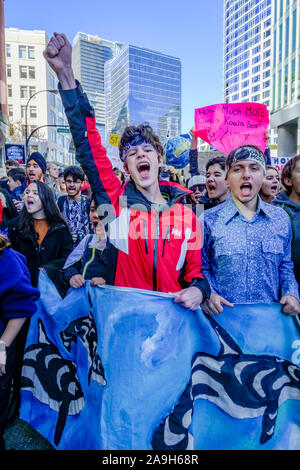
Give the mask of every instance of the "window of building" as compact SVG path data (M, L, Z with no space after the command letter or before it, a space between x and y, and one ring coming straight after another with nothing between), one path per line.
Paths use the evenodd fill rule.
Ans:
M270 87L270 80L268 80L263 83L263 88L267 88Z
M26 46L20 45L19 46L19 58L25 59L26 57Z
M266 71L263 73L263 79L270 77L270 70Z
M21 107L21 117L24 118L25 118L26 112L26 107L27 106L23 105Z
M270 67L270 60L267 61L263 63L263 67L264 69Z
M270 94L270 91L268 90L266 91L264 91L263 94L263 98L269 98Z
M6 57L11 57L11 46L10 44L6 44Z
M36 87L34 86L29 86L29 96L32 97L36 92Z
M25 78L26 80L27 76L27 67L25 66L20 66L19 69L20 74L20 78Z
M260 71L260 65L257 66L252 68L252 74L254 75Z
M35 50L34 46L28 46L28 59L35 59Z
M264 60L265 59L269 57L270 57L271 53L271 49L270 49L266 51L265 51L263 55Z
M20 86L20 97L23 98L28 98L28 87L26 86Z
M28 75L30 79L35 79L35 67L33 67L29 66L28 69Z
M255 57L252 59L252 65L254 65L260 61L260 56L259 55Z
M11 64L7 64L6 68L7 70L7 77L10 78L11 78L12 74L12 71Z
M259 84L253 87L252 88L252 93L257 93L260 89L260 85Z
M56 143L56 134L57 136L56 130L55 130L51 128L50 129L50 140L55 143Z
M252 83L256 83L260 80L260 76L258 75L254 76L252 79Z
M54 124L55 126L56 122L56 117L55 113L51 110L50 111L50 124Z
M30 106L30 117L32 118L36 118L37 116L37 107L35 106Z
M257 102L259 101L259 95L256 95L252 97L252 101Z
M8 85L7 88L8 93L8 97L12 97L12 85Z
M13 117L13 106L14 105L10 104L8 106L8 113L10 117Z

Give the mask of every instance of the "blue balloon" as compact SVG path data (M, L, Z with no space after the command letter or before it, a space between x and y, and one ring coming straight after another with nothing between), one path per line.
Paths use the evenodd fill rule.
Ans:
M182 169L189 164L189 155L191 144L191 138L186 134L184 135L179 135L169 139L166 143L164 147L164 151L166 156L166 164L174 167L178 169Z

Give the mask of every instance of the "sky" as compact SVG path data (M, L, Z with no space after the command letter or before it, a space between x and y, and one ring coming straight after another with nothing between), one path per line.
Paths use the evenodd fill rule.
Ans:
M31 0L5 0L5 27L13 27L21 29L45 30L50 38L54 31L66 34L71 43L78 31L95 35L102 38L152 49L181 59L182 67L182 132L187 133L194 124L194 109L223 101L222 84L223 50L223 0L147 0L53 0L49 1Z

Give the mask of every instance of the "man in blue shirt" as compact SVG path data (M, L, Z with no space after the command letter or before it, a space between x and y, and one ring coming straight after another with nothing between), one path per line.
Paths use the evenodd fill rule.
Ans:
M289 217L282 209L269 204L262 201L258 194L261 187L266 168L264 155L256 146L241 146L233 151L227 156L227 181L230 188L231 194L224 203L205 212L204 223L203 272L210 284L212 291L210 299L206 301L204 309L211 314L217 314L223 311L222 305L233 306L233 303L259 303L280 302L284 313L291 315L296 315L300 313L299 293L298 286L293 273L293 264L291 260L291 249L292 231Z

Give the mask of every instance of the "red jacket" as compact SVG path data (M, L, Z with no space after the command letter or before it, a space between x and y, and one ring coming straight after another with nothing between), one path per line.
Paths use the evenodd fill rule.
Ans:
M202 290L204 297L209 296L209 287L201 271L201 228L197 218L190 208L181 203L190 191L176 183L160 182L161 193L166 199L166 205L157 212L153 206L135 186L131 180L122 186L113 169L96 127L93 110L80 86L73 90L61 90L61 95L76 148L76 155L88 178L97 203L109 218L108 229L109 252L108 259L109 270L106 282L115 285L167 292L176 292L190 285L195 285Z

